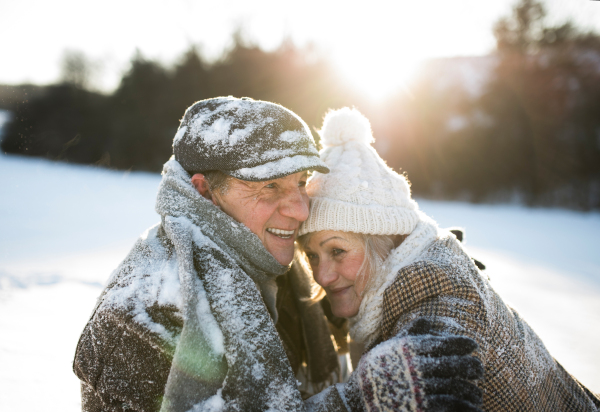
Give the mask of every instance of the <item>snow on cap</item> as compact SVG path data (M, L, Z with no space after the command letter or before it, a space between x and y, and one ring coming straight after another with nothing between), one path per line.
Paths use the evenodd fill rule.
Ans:
M275 179L301 171L314 170L328 174L329 168L321 161L309 128L301 118L291 111L275 103L254 100L250 98L235 98L230 96L203 100L195 103L187 109L173 141L173 149L176 160L190 173L218 170L245 181L261 181Z
M307 192L311 198L309 217L300 227L299 235L317 231L328 230L380 235L408 234L412 232L420 219L417 203L411 198L409 183L406 178L389 168L369 143L374 141L368 119L355 109L344 108L327 113L320 133L324 148L321 152L321 158L330 168L330 174L314 173L307 186Z

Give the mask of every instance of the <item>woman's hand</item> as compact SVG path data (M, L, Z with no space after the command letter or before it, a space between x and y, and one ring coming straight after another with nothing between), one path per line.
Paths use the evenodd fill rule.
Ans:
M482 399L482 391L471 381L483 378L483 366L480 360L470 354L478 348L476 342L469 338L452 335L432 335L431 322L425 319L418 319L403 333L379 344L363 356L353 376L359 389L362 402L367 411L401 410L408 411L481 411Z

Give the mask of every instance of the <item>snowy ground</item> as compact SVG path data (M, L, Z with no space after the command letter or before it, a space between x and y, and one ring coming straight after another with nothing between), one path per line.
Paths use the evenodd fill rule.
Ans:
M71 371L71 363L78 337L107 278L143 230L159 220L154 210L154 199L160 178L156 174L112 172L91 167L60 164L43 160L0 155L0 388L0 411L80 411L78 381ZM421 201L420 206L443 226L459 225L467 229L467 245L473 255L488 266L487 272L497 291L523 315L543 339L553 355L573 374L595 391L600 391L600 255L600 213L588 214L557 210L527 209L515 206L480 206L461 203Z

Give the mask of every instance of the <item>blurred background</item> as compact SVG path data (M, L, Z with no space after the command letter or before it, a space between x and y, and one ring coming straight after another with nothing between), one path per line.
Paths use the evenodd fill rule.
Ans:
M102 7L69 0L51 2L28 0L2 3L0 84L0 107L9 117L0 147L4 152L127 170L159 171L171 152L172 138L185 109L196 100L222 95L245 96L279 103L298 113L311 127L318 128L327 109L354 105L371 119L378 150L391 167L407 172L416 195L440 199L457 199L477 202L506 201L588 210L600 207L600 4L589 0L497 1L490 5L475 1L410 3L373 1L355 7L340 1L306 2L285 6L273 1L225 1L210 3L199 1L104 2Z
M278 1L108 0L98 3L69 0L0 0L0 331L0 386L0 410L79 410L77 380L69 369L77 340L104 282L143 230L159 220L153 209L162 164L171 156L173 138L185 109L197 100L223 95L244 96L280 103L299 114L316 134L328 109L354 106L370 119L379 153L393 169L407 174L420 206L443 226L457 225L466 228L468 250L487 265L486 271L497 291L533 325L552 353L564 366L593 390L600 391L600 211L600 1L578 0L469 0L414 2L373 0L352 5L345 1L306 0L292 3Z

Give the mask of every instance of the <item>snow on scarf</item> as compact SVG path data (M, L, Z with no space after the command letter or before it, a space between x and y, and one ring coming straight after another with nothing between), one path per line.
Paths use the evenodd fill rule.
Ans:
M189 177L178 162L172 159L165 164L155 210L161 215L164 229L176 249L184 325L176 347L162 405L161 411L229 411L260 410L285 411L302 409L302 402L295 379L273 322L263 304L263 298L275 319L276 276L284 273L287 268L279 264L250 230L234 220L201 196L192 185ZM227 365L226 378L216 395L203 384L211 374L217 374L222 365L223 354ZM197 273L204 274L202 280Z

